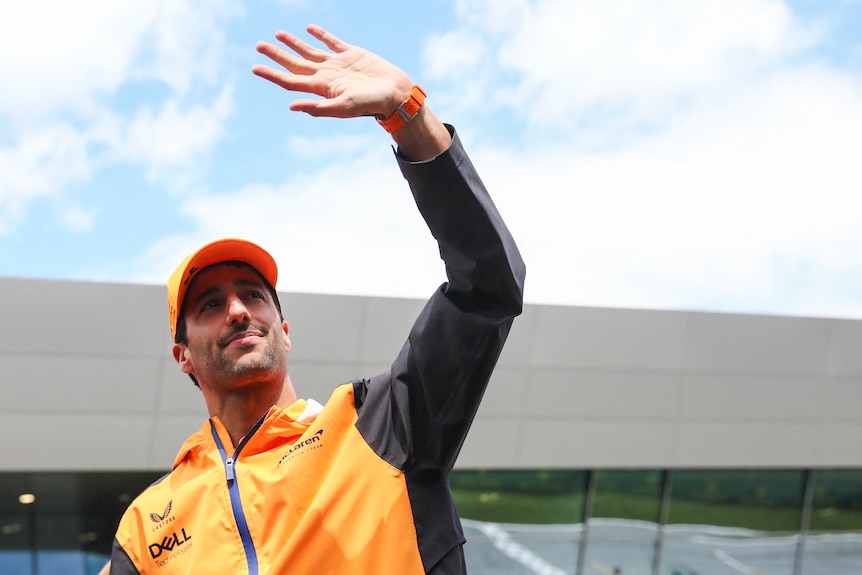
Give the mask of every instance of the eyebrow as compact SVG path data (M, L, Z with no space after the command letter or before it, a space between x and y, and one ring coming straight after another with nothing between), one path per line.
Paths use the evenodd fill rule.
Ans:
M238 278L233 280L232 280L235 287L246 287L259 288L266 292L267 290L264 282L256 279ZM193 298L192 302L195 306L199 305L201 301L218 294L222 291L221 287L218 285L214 285L214 286L200 293L197 297Z

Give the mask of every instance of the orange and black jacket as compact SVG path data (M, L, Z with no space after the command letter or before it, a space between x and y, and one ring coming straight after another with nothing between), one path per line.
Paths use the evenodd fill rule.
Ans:
M467 573L462 548L465 539L447 481L515 316L521 312L524 268L517 248L452 128L453 142L449 150L431 161L413 163L397 158L419 208L438 244L449 278L432 296L415 322L406 343L387 373L339 386L318 414L302 399L287 409L271 408L235 449L222 423L213 417L185 442L171 471L137 498L121 519L111 555L112 575L150 574L397 575L423 574L446 575Z

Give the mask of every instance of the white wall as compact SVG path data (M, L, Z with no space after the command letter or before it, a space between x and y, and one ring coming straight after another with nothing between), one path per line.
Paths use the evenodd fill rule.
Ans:
M516 324L459 461L459 467L551 467L561 468L624 467L837 467L862 465L862 321L543 306L528 306ZM201 395L171 360L164 287L0 278L0 438L0 470L99 470L168 469L179 446L207 418ZM381 371L396 354L423 302L412 300L296 294L281 294L292 342L291 375L299 395L324 401L335 384Z

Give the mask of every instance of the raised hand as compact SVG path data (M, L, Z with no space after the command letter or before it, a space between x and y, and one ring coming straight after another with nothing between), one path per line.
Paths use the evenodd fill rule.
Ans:
M387 117L395 111L411 89L412 83L408 75L399 68L377 55L361 47L350 45L318 26L310 24L307 28L308 33L323 43L330 51L315 48L291 34L280 30L275 38L296 54L292 54L268 42L258 42L256 50L281 66L283 70L264 65L255 65L252 69L253 73L290 91L314 94L324 98L319 100L301 99L292 102L289 109L307 113L313 116L346 117L370 116Z
M278 64L280 68L259 64L252 67L253 73L289 91L318 95L321 99L298 99L290 104L290 109L316 116L347 118L363 116L374 116L380 119L391 117L411 92L413 85L411 78L401 69L379 56L363 48L349 44L316 25L309 25L306 29L309 34L323 43L329 51L313 47L295 36L283 31L276 32L276 39L295 53L266 42L258 42L256 50ZM391 134L402 156L413 161L427 160L445 151L451 143L451 136L448 130L425 104L419 111L414 119Z

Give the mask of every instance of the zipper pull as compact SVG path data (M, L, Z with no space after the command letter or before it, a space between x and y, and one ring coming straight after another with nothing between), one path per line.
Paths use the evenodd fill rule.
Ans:
M228 483L235 479L235 474L234 461L232 457L228 457L225 461L225 467L227 479Z

